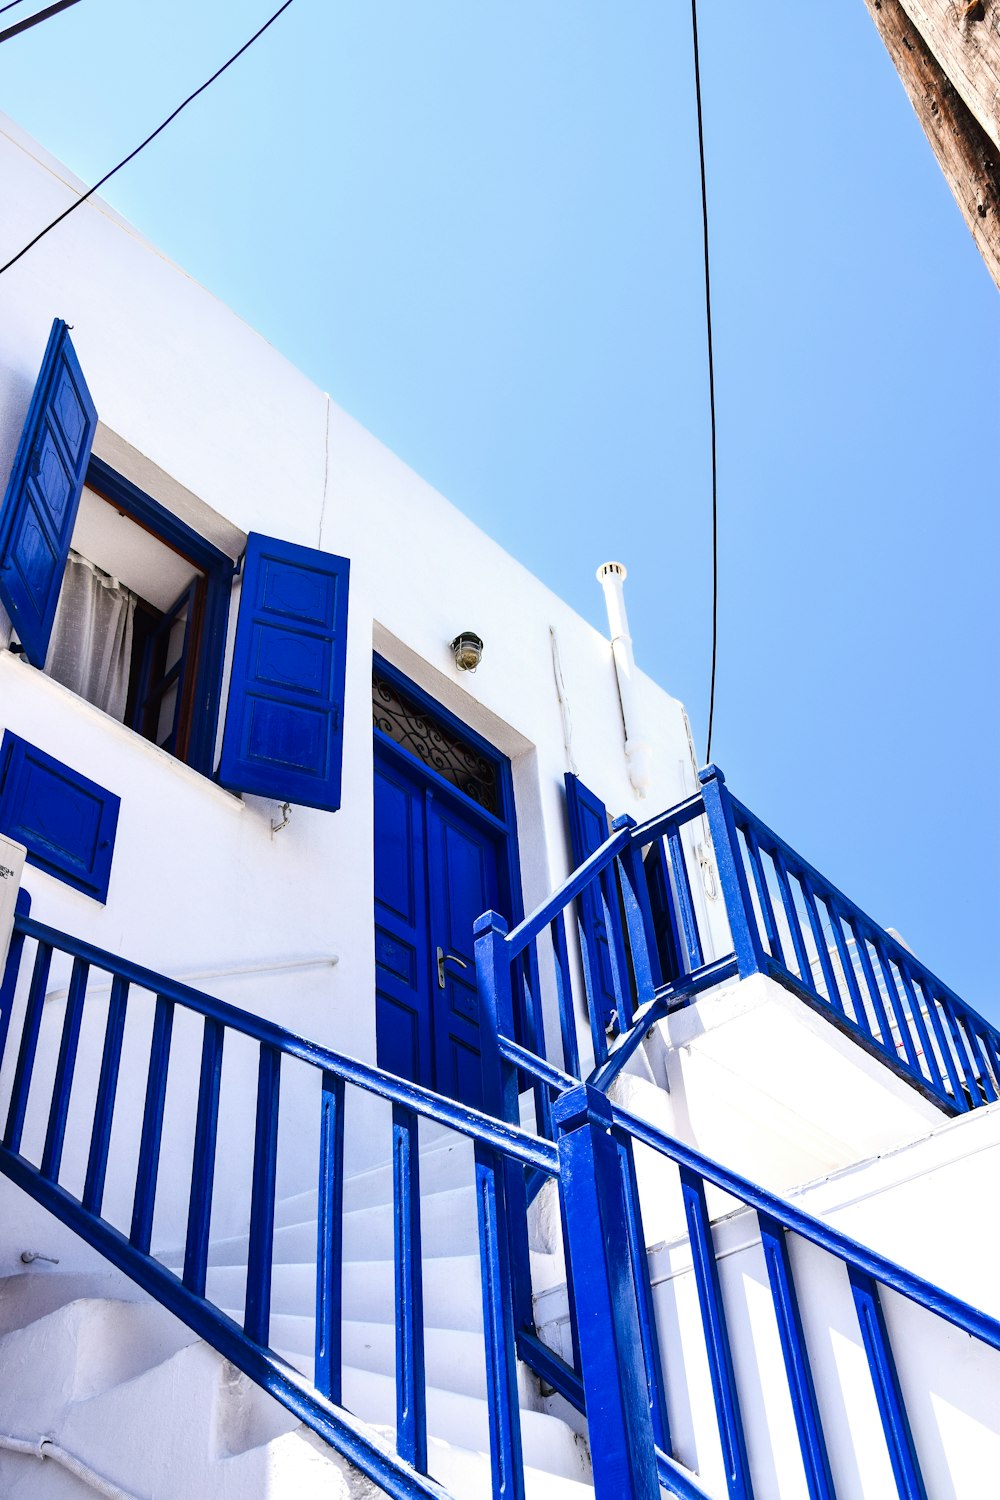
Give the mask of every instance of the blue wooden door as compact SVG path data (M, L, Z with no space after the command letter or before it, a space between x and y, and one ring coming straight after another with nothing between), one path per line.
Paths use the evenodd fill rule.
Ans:
M478 1006L473 950L473 922L484 910L500 906L504 835L484 823L458 794L450 794L405 757L377 746L375 760L375 927L377 1057L380 1066L468 1104L482 1104Z

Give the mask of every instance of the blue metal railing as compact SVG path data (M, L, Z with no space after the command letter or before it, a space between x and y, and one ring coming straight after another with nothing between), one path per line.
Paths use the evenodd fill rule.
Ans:
M885 1287L993 1350L1000 1350L1000 1323L611 1103L604 1091L583 1085L507 1039L513 1022L512 974L501 923L491 915L477 925L477 955L484 1002L483 1063L487 1114L457 1104L32 920L22 901L0 994L0 1050L16 1044L0 1154L0 1169L395 1497L447 1496L427 1470L418 1120L435 1122L473 1141L494 1500L525 1500L515 1359L520 1356L587 1416L597 1500L656 1500L661 1488L682 1500L707 1500L703 1484L677 1456L666 1396L686 1379L683 1365L668 1370L657 1324L634 1154L636 1144L673 1164L679 1179L729 1500L753 1500L753 1474L744 1425L746 1397L732 1349L705 1189L719 1190L756 1215L809 1500L835 1500L831 1457L799 1307L788 1238L803 1239L845 1266L900 1500L927 1500L920 1459L921 1437L907 1413L880 1298ZM396 1452L386 1452L343 1406L344 1125L350 1089L384 1101L391 1112L394 1241ZM302 1065L318 1078L315 1348L311 1381L270 1346L281 1077ZM245 1307L240 1323L206 1296L219 1137L223 1057L236 1045L256 1049ZM181 1021L201 1029L197 1096L190 1125L183 1269L178 1275L149 1250L164 1165L176 1176L178 1154L163 1151L172 1052ZM572 1362L544 1346L533 1327L527 1247L527 1178L535 1172L556 1180L565 1239ZM73 966L53 1067L40 1067L45 992L54 955ZM548 1099L555 1144L506 1122L525 1069ZM95 969L112 979L96 1055L80 1067L88 1024L88 983ZM131 1200L127 1232L107 1217L104 1198L126 1186ZM119 1149L131 1122L120 1106L139 1093L143 1104L130 1149ZM84 1146L79 1193L67 1186L69 1143ZM146 1063L131 1091L120 1082L135 1075L135 1035ZM132 1178L122 1184L122 1161L135 1160Z
M274 1024L33 920L22 893L8 962L0 989L0 1061L8 1042L17 1048L0 1150L0 1171L70 1227L394 1497L447 1497L428 1474L418 1121L435 1122L472 1141L483 1296L484 1347L493 1496L523 1500L524 1478L518 1407L510 1254L512 1228L508 1192L521 1178L520 1237L525 1237L524 1169L556 1175L556 1147L492 1117L301 1038ZM361 1090L391 1106L395 1297L396 1453L386 1452L343 1406L344 1125L349 1090ZM292 1064L303 1064L319 1082L314 1128L318 1165L315 1344L311 1381L270 1346L281 1080ZM256 1098L252 1129L246 1284L242 1325L206 1296L217 1170L235 1171L236 1162L217 1160L222 1062L228 1050L249 1044L257 1049ZM202 1029L194 1123L182 1271L178 1275L151 1252L154 1217L166 1162L175 1179L179 1162L163 1148L172 1052L181 1016ZM49 974L55 954L73 965L54 1070L39 1068L39 1047ZM95 972L112 980L102 1036L87 1036L100 1053L100 1067L77 1067L86 1020L88 982ZM144 1101L132 1144L131 1210L126 1231L104 1215L104 1202L111 1185L120 1199L129 1110L138 1093ZM64 1153L69 1117L88 1122L78 1192L67 1187ZM145 1064L136 1074L135 1037L143 1036ZM114 1174L108 1175L113 1132L119 1137ZM130 1068L122 1067L123 1044L131 1037ZM26 947L35 945L29 980Z
M877 924L731 795L717 767L701 772L701 792L639 826L630 818L616 819L610 837L542 905L508 933L501 923L480 920L481 937L492 931L495 939L478 951L491 974L506 966L522 1014L535 1018L524 1039L524 1051L546 1060L540 988L547 983L558 1007L562 1075L581 1078L576 1012L585 1008L596 1062L588 1081L606 1090L654 1021L694 1000L701 991L726 979L764 973L794 991L949 1114L964 1111L1000 1098L1000 1031L969 1007L891 934ZM694 894L701 873L684 830L699 817L707 819L731 941L731 951L713 958L704 905ZM613 993L611 1009L592 972L595 944L583 924L580 894L592 889L605 936ZM539 1133L551 1138L550 1100L534 1078ZM577 915L579 968L571 962L566 923ZM508 1061L515 1058L513 1025L498 1035Z
M948 1112L962 1112L1000 1098L1000 1032L969 1006L923 964L898 939L877 924L727 791L720 773L705 775L705 795L716 848L726 837L732 870L722 876L731 926L746 924L740 974L762 970L797 992Z

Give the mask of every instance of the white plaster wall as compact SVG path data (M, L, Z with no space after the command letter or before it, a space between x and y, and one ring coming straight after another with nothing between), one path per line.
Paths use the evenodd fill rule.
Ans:
M659 1022L645 1045L654 1079L666 1090L667 1128L713 1159L774 1190L782 1192L926 1135L946 1118L941 1110L817 1010L770 978L761 974L706 991L695 1003ZM657 1205L658 1224L648 1226L650 1241L677 1231L684 1218L670 1222L666 1202Z
M551 659L550 626L557 630L580 773L611 809L645 817L684 796L690 754L678 702L640 675L642 709L654 750L653 782L646 802L637 802L627 777L622 722L609 643L312 385L269 345L97 200L91 200L0 279L0 481L6 481L53 316L65 317L101 418L94 450L235 558L250 528L347 555L352 563L342 809L334 815L295 807L288 828L272 837L274 803L224 792L10 655L0 654L0 729L7 727L122 797L108 905L102 906L32 867L24 879L39 919L171 975L257 961L264 966L304 957L339 961L252 978L206 981L205 987L331 1045L372 1060L375 1054L372 913L372 761L370 663L373 644L513 761L525 908L535 906L569 870L562 781L568 763ZM0 123L0 172L8 243L20 243L70 202L80 184L7 120ZM236 1214L247 1174L234 1158L251 1145L227 1114L229 1171L219 1176L217 1212ZM172 1091L189 1132L197 1081L197 1043L178 1036ZM184 1227L186 1141L162 1166L172 1237ZM487 645L478 674L458 674L446 644L463 627L478 630ZM98 1066L102 1006L91 1006L81 1054L81 1077ZM51 1062L61 1024L62 1001L47 1005L40 1057ZM234 1093L253 1099L255 1060L249 1056L234 1072ZM67 1143L67 1173L83 1170L85 1121ZM0 1261L23 1248L21 1229L9 1219L0 1234ZM137 1110L143 1083L130 1073L123 1087ZM136 1005L136 1058L150 1005ZM49 988L65 987L66 976L55 972Z

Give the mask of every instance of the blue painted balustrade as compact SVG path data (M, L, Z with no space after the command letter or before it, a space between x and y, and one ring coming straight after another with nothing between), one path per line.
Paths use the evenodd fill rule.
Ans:
M747 1396L733 1342L707 1193L721 1192L756 1218L809 1500L835 1500L832 1457L799 1304L797 1239L840 1264L851 1294L897 1494L905 1500L925 1498L920 1432L907 1409L884 1307L886 1289L994 1351L1000 1351L1000 1323L619 1108L603 1093L504 1039L514 1015L507 931L492 913L477 923L477 959L484 988L484 1090L489 1113L474 1110L338 1053L34 920L22 898L0 994L0 1052L10 1050L0 1169L374 1480L389 1496L447 1498L427 1469L419 1145L421 1127L431 1121L473 1142L494 1500L523 1500L525 1489L516 1370L518 1356L588 1417L597 1500L654 1500L660 1489L683 1500L707 1500L701 1481L682 1462L671 1434L668 1397L688 1376L670 1365L658 1338L634 1148L657 1154L680 1183L728 1500L752 1500L755 1478L746 1429ZM394 1216L396 1452L387 1452L343 1404L344 1124L360 1093L384 1101L389 1120ZM302 1094L295 1068L312 1073L317 1181L315 1353L310 1380L272 1348L275 1217L283 1097ZM246 1117L249 1227L244 1311L240 1322L205 1295L218 1159L224 1058L242 1047L255 1057L255 1094ZM538 1174L556 1182L564 1233L572 1360L545 1347L534 1328L527 1246L529 1185ZM172 1271L149 1249L165 1175L177 1186L176 1139L186 1141L182 1175L188 1194L182 1270ZM547 1097L554 1142L528 1133L506 1119L526 1073ZM196 1089L181 1122L169 1085L179 1034L200 1042ZM53 965L71 973L57 1044L40 1068L45 998ZM125 1188L131 1207L114 1222L105 1203ZM77 1161L66 1170L67 1122L74 1124ZM94 982L103 998L87 1031ZM122 1161L135 1162L130 1181L121 1182ZM621 849L633 830L624 826L613 837ZM745 814L737 805L732 822L738 833Z
M419 1162L420 1127L434 1122L473 1142L481 1266L493 1495L496 1500L524 1500L524 1479L517 1386L511 1246L526 1243L525 1170L558 1175L557 1147L487 1115L308 1041L282 1028L33 920L22 892L8 962L0 987L0 1061L8 1048L13 1062L0 1151L0 1172L49 1210L369 1476L391 1497L448 1497L428 1472ZM352 1315L343 1290L345 1121L359 1092L386 1101L394 1206L396 1452L387 1452L343 1405L343 1322ZM302 1118L302 1065L316 1080L312 1148L318 1168L314 1361L309 1379L272 1348L272 1291L283 1089L287 1086ZM235 1158L217 1159L224 1058L239 1048L256 1053L255 1100L242 1148L249 1171L247 1272L241 1323L205 1296L218 1172L238 1170ZM165 1178L188 1183L182 1270L173 1271L150 1251ZM71 967L68 999L48 1017L61 1027L55 1065L39 1066L46 991L54 965ZM185 1091L171 1095L180 1031L200 1033L200 1058L188 1119L175 1118ZM88 1132L68 1178L63 1166L69 1119ZM126 1192L131 1208L114 1223L104 1205ZM121 1182L123 1161L132 1162L130 1181ZM177 1139L184 1141L185 1163L176 1160ZM131 1153L121 1133L134 1125ZM83 1034L91 1053L81 1065Z
M539 908L513 929L480 948L480 993L490 1000L502 971L523 1018L519 1042L510 1018L496 1030L500 1051L534 1087L538 1129L551 1139L551 1092L525 1057L556 1069L564 1087L581 1077L576 1015L587 1014L595 1064L587 1080L605 1091L654 1021L695 1000L700 992L725 980L762 973L782 983L948 1113L960 1113L1000 1098L1000 1032L957 996L888 931L883 929L733 796L716 766L700 773L701 792L639 826L628 817L615 820L609 838ZM729 950L717 955L707 923L701 865L693 846L707 825L730 937ZM608 973L600 985L591 970L596 947L584 929L584 906L601 923ZM548 1052L542 1022L542 987L554 998L559 1020L559 1047ZM685 831L698 820L698 835ZM502 1118L518 1119L508 1108Z

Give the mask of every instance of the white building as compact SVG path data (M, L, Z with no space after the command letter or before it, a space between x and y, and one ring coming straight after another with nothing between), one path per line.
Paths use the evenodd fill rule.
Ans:
M579 1203L567 1207L582 1347L575 1356L556 1186L508 1164L495 1276L481 1289L476 1210L490 1216L490 1150L553 1163L526 1074L502 1066L476 977L472 922L491 907L513 926L547 899L609 834L605 808L642 820L682 805L683 828L621 843L572 905L565 962L544 935L513 986L513 1041L544 1056L582 1080L630 1055L610 1088L618 1105L935 1285L942 1295L878 1274L909 1433L885 1365L877 1402L841 1251L788 1235L812 1377L789 1383L757 1218L708 1184L716 1253L698 1281L676 1169L643 1144L635 1153L671 1433L653 1423L667 1492L715 1496L979 1496L1000 1455L1000 1304L993 1273L1000 1040L882 934L748 824L720 837L727 792L699 782L682 706L634 667L613 571L608 583L613 647L106 206L94 198L0 279L0 599L0 640L0 860L32 900L15 933L2 1015L0 1190L0 1493L12 1496L198 1497L372 1492L346 1453L387 1492L456 1495L521 1494L521 1448L529 1495L655 1494L648 1402L636 1401L635 1293L604 1347L634 1366L624 1425L634 1474L617 1468L612 1370L591 1352L604 1275ZM82 187L9 121L0 132L6 243L25 242ZM501 1074L526 1130L490 1136L466 1106L496 1109ZM406 1163L418 1113L422 1245L413 1250ZM485 643L478 671L462 670L453 643L464 632ZM371 1065L432 1091L404 1101ZM987 1313L973 1328L945 1293ZM530 1269L535 1306L518 1299L517 1280ZM578 1407L580 1360L592 1421ZM519 1369L503 1358L516 1327Z

